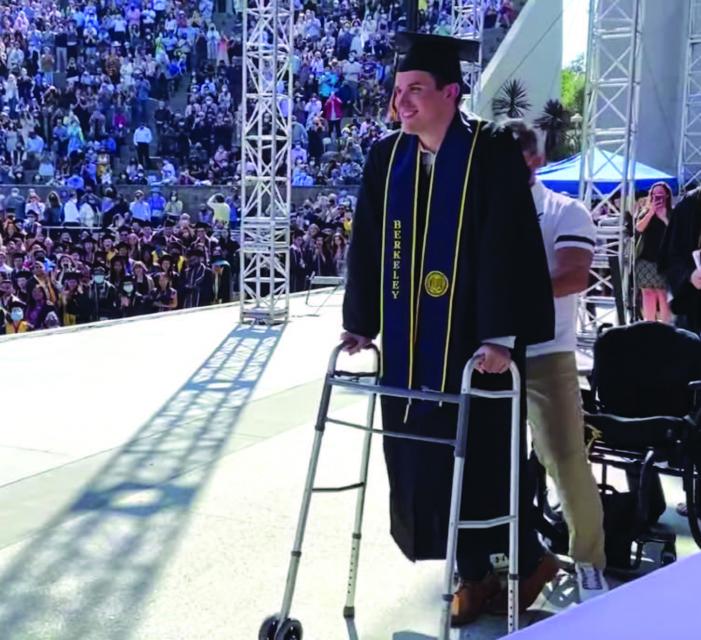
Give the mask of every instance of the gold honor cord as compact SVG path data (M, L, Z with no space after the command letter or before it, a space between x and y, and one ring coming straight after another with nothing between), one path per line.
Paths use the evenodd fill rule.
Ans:
M409 313L410 319L409 342L409 359L408 388L412 389L413 376L414 342L415 327L418 323L418 314L415 319L412 313L414 306L415 257L416 237L416 230L418 206L419 184L419 172L421 164L421 152L417 144L416 161L414 201L413 210L411 237L411 263L410 296Z
M383 212L382 239L382 245L380 271L381 271L380 294L380 330L384 335L384 289L385 273L384 265L386 246L386 226L388 214L387 207L390 178L397 148L403 133L400 131L394 144L391 155L386 179ZM380 377L383 377L384 367L384 349L380 349Z
M452 312L458 264L460 244L464 213L473 158L480 129L481 122L478 122L475 131L470 152L464 183L458 222L458 228L456 236L456 243L454 259L453 277L450 286L450 297L448 311L448 323L444 355L444 360L443 377L440 392L444 392L446 383L448 362L448 356L450 341L452 318Z

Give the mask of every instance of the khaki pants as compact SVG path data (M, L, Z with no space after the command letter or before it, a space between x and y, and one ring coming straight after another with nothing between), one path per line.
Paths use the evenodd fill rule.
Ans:
M584 442L584 425L575 355L571 352L563 352L529 358L527 362L527 386L528 420L530 424L534 447L537 457L557 486L565 519L569 529L570 555L574 561L591 563L601 569L605 568L603 513L601 501L586 453Z

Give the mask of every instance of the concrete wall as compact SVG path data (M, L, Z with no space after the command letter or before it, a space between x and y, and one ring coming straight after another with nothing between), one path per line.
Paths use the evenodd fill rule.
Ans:
M223 186L215 187L200 186L194 187L179 186L174 188L178 193L184 205L184 211L193 215L199 211L199 206L216 193L221 193L226 196L230 195L231 189ZM320 187L292 187L292 203L299 206L308 198L314 201L318 196L332 193L337 194L343 190L350 195L357 197L359 190L359 186L330 187L318 186ZM44 201L51 190L59 193L70 191L64 187L58 188L41 185L1 185L0 194L6 197L10 195L13 186L17 186L26 198L29 188L34 189ZM116 188L119 193L124 195L129 203L133 199L135 191L140 189L148 194L149 188L145 186L129 185L117 185ZM172 188L166 187L161 187L161 192L167 197Z
M525 116L530 119L538 116L548 99L560 97L562 46L562 0L530 0L524 7L482 75L482 88L476 111L482 117L492 119L491 101L505 83L512 79L520 79L525 85L533 109Z

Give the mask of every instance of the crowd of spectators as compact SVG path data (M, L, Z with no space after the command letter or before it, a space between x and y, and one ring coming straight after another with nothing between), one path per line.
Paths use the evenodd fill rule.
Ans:
M183 203L175 192L158 211L148 204L162 198L157 190L147 196L138 189L130 203L110 187L102 198L88 188L81 194L72 191L65 203L57 192L51 192L44 201L33 191L26 200L15 188L0 206L0 333L18 333L41 329L230 302L236 289L239 266L239 247L229 223L230 213L223 194L215 194L195 216L183 211ZM76 211L84 218L71 222L64 220L69 211ZM49 224L62 218L64 223L57 228ZM88 228L82 225L89 217L93 224Z
M484 28L488 29L493 28L500 28L508 30L512 25L518 14L515 6L513 0L489 0L484 9Z
M175 167L153 167L150 156L162 143L161 127L167 123L179 133L194 123L193 114L168 114L168 99L185 88L193 74L212 73L226 38L219 39L213 56L214 31L212 0L131 0L127 2L34 0L26 3L3 2L0 8L0 182L23 184L31 181L75 188L89 184L94 190L117 182L147 182L149 170L157 168L166 174L166 183L174 181ZM119 163L124 149L130 162ZM137 151L130 159L128 150L132 147Z
M290 271L290 292L303 291L313 284L312 276L345 276L348 244L352 227L352 219L357 197L344 190L337 193L320 194L314 201L307 199L298 207L293 207L291 223Z
M214 0L31 0L22 4L0 0L0 184L17 185L0 202L0 332L13 333L225 302L237 295L239 264L237 233L239 175L255 168L241 167L242 25L240 0L217 0L216 12L234 14L231 21L214 20ZM345 187L359 184L368 148L385 133L385 112L391 88L394 34L407 26L399 0L297 0L294 25L293 96L278 85L279 107L292 121L291 177L293 186L325 186L328 190L291 211L290 290L305 290L314 275L343 276L355 198ZM421 11L420 30L440 34L449 33L451 5L447 0L433 0ZM485 25L508 27L515 17L510 0L493 0L485 11ZM223 192L186 209L176 189L200 185L223 185ZM32 183L53 188L44 199L26 185ZM133 196L126 196L120 185L132 185Z
M26 199L16 187L0 203L0 334L21 333L43 329L225 303L237 299L240 261L237 225L232 205L222 193L215 193L195 213L187 213L176 191L164 198L157 186L149 194L137 189L130 202L110 186L104 196L98 196L89 187L83 192L70 192L65 202L59 193L52 190L44 200L31 188ZM308 199L293 209L291 219L290 275L292 292L307 289L313 275L343 276L356 196L342 190ZM70 222L66 216L77 216Z
M213 19L213 0L136 0L109 3L90 0L69 0L65 5L51 0L14 3L4 1L0 8L0 184L33 182L77 188L89 183L95 190L113 184L234 184L239 173L238 135L242 86L240 2L231 5L237 19L220 32ZM384 133L384 111L390 89L394 34L405 22L399 1L322 0L298 5L294 28L293 97L280 93L282 112L292 111L297 149L293 166L296 184L357 184L363 157L372 142ZM421 15L422 30L447 34L450 23L450 2L434 0ZM510 0L497 0L486 9L485 19L507 25L514 19ZM181 93L183 108L172 109L170 99ZM217 10L228 9L226 2L218 2Z
M33 182L80 189L89 184L96 192L111 184L234 185L240 177L240 107L242 91L242 38L241 3L218 0L216 10L237 16L220 30L214 18L214 0L135 0L107 2L103 0L35 0L23 4L4 1L0 7L0 184ZM287 96L280 86L279 103L283 113L292 112L295 149L292 169L295 186L358 184L367 148L385 131L383 120L391 85L394 34L406 24L399 0L297 0L294 30L294 52L290 59L294 81L294 96ZM448 34L451 8L449 0L433 0L421 13L421 30ZM511 0L492 0L485 10L485 24L510 25L516 15ZM170 100L177 93L184 108L173 109Z

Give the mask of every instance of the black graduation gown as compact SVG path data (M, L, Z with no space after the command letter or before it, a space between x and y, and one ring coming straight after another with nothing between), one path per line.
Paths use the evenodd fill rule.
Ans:
M117 317L118 302L117 289L110 283L106 281L103 285L92 284L89 289L88 294L91 306L90 321L97 321L103 319L112 319Z
M223 266L221 275L217 276L217 274L213 272L212 277L213 288L212 299L212 304L221 304L231 302L232 294L232 287L231 270L230 265L227 264Z
M182 283L183 295L183 308L188 308L209 306L212 302L213 296L213 274L210 269L201 264L196 267L188 267L185 272Z
M692 255L693 250L701 248L701 188L697 188L678 203L672 212L669 224L658 255L658 269L666 276L672 291L673 298L671 308L678 317L678 324L697 333L701 332L701 292L691 285L690 276L696 267Z
M553 297L543 244L522 155L511 135L492 124L483 123L476 148L466 203L448 359L447 392L459 392L463 366L482 343L490 338L516 336L513 356L525 380L525 345L551 340L554 333ZM391 534L410 560L444 558L453 467L453 451L448 447L384 437L384 449L390 483ZM374 339L380 330L381 243L385 184L395 133L377 142L370 150L355 215L349 252L346 290L343 308L345 330ZM473 519L489 518L508 514L509 402L472 399L461 517ZM398 399L382 398L383 428L433 437L455 437L457 408L414 401L405 423L406 401ZM497 534L491 531L461 531L459 554L470 553L487 563L489 553L506 550L506 527ZM419 186L418 238L422 238L429 182L422 170ZM510 375L476 375L475 384L484 388L510 388ZM522 472L522 531L529 530L532 544L538 543L524 511L533 500ZM451 127L468 126L474 131L477 123L456 118ZM522 419L525 415L525 389L522 384ZM417 273L414 286L417 291L422 277ZM413 370L422 367L418 353ZM434 189L440 189L440 176L436 175ZM529 553L522 546L522 560ZM416 242L416 251L421 252L421 242ZM386 361L385 370L393 364Z
M294 293L295 292L303 291L306 286L307 266L305 260L306 256L302 250L292 246L289 253L290 257L290 291Z

